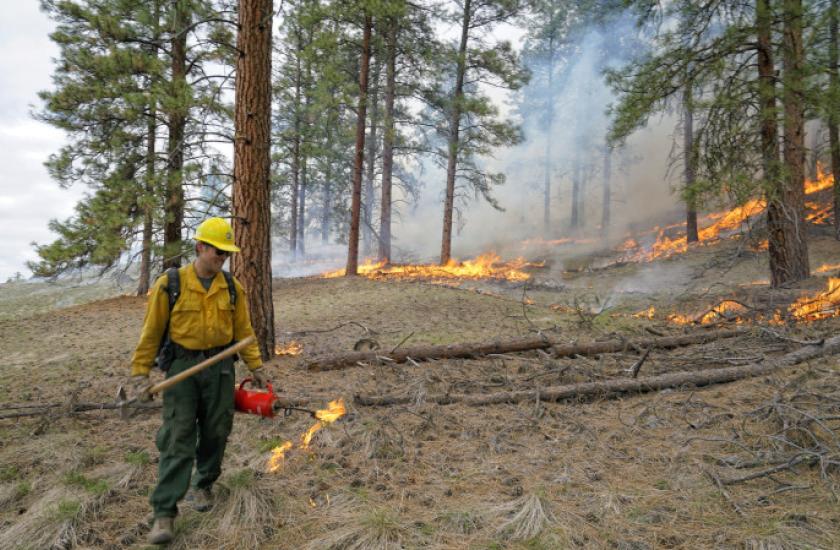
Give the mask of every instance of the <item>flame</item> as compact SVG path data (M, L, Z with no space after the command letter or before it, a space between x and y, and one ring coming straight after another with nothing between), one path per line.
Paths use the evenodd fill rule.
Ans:
M632 315L632 317L637 318L645 318L653 321L655 315L656 309L652 304L650 307L644 310L638 312Z
M472 260L466 260L461 263L451 259L446 265L425 264L409 265L389 264L367 260L358 267L358 274L373 279L431 279L435 280L458 279L479 279L488 278L512 281L522 281L530 279L530 275L520 270L531 265L521 257L509 262L503 263L498 255L493 252L489 252L481 255ZM333 278L345 276L345 269L324 273L322 278Z
M303 345L296 341L292 341L287 344L283 345L278 343L275 347L275 355L280 356L296 356L302 353L303 349Z
M293 443L291 441L287 441L271 450L272 454L269 460L268 465L268 471L273 473L279 470L283 467L285 460L285 453L293 447Z
M817 176L815 180L806 180L804 188L806 194L810 195L831 187L834 185L834 176L829 172L825 172L821 164L818 163L817 168Z
M830 204L822 204L812 201L805 201L806 214L805 217L808 222L820 225L827 224L831 221L832 217L833 206Z
M340 398L329 402L326 409L318 410L314 413L318 421L312 426L301 437L299 448L304 449L308 449L314 435L322 428L334 422L346 414L346 408L343 399ZM291 441L287 441L272 450L272 455L268 462L267 468L269 472L276 472L282 468L285 460L285 453L295 447Z
M645 233L636 237L629 237L614 250L625 253L620 261L640 261L647 262L662 258L666 258L686 252L689 248L686 236L672 234L677 231L684 232L684 224L680 223L661 228L657 226ZM702 218L698 235L700 243L706 243L723 237L736 230L745 222L763 213L766 208L766 201L762 199L752 199L744 204L727 210L709 214ZM805 216L807 221L816 224L827 224L832 220L832 204L815 200L805 201L806 212ZM806 195L811 195L832 187L835 178L818 164L817 177L813 180L805 180L804 189ZM645 235L656 235L652 242L646 245L640 244L639 237ZM763 241L754 249L767 250L767 241Z
M790 314L798 321L808 322L838 316L840 316L840 278L829 278L826 290L811 296L803 296L789 307Z
M840 264L823 264L823 265L817 268L816 271L818 273L823 273L835 270L840 269Z

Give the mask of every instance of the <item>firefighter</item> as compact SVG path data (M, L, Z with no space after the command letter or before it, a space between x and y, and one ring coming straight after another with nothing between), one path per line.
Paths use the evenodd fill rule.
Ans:
M195 237L195 261L184 267L170 269L157 280L150 292L144 324L131 364L131 386L136 396L148 386L147 377L156 360L168 377L183 371L226 348L234 342L253 335L245 293L240 283L222 268L227 258L240 250L234 243L232 228L226 220L214 216L198 225ZM234 358L227 358L166 390L163 396L163 421L155 440L160 453L158 482L149 500L154 512L154 523L148 539L151 544L164 544L172 540L174 518L178 512L177 503L184 497L197 511L207 511L212 505L212 485L219 478L226 443L232 427L234 411ZM250 369L256 386L264 387L267 382L258 345L254 343L241 352L242 358Z

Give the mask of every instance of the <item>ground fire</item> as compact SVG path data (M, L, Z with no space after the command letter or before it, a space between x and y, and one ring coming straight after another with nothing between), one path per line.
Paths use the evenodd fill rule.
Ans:
M275 347L275 355L280 356L296 356L301 354L303 350L303 345L296 341L292 341L285 344L277 344Z
M326 409L318 410L314 413L318 421L309 428L300 438L300 443L297 448L308 450L313 437L320 429L334 422L346 414L346 408L343 399L340 398L329 402ZM268 461L267 468L268 472L276 472L283 468L286 452L296 447L291 441L286 441L272 450L272 454Z
M840 278L835 278L831 277L828 281L826 290L810 296L804 296L792 304L789 309L790 315L798 321L808 322L833 317L840 315Z
M631 262L648 262L686 252L689 247L682 222L664 227L657 227L644 234L628 238L614 249L625 254L620 261ZM763 199L752 199L744 204L725 211L708 214L698 221L701 227L698 231L699 243L703 244L729 236L743 225L764 212L767 204ZM809 200L805 202L805 217L811 224L824 225L832 222L832 206L829 201ZM818 167L816 179L805 181L805 194L810 196L832 187L834 182L833 175ZM655 238L649 245L640 244L643 235L657 234ZM766 242L762 241L757 248L766 251Z
M459 263L453 259L445 265L425 264L412 265L408 264L388 264L384 262L374 262L369 260L358 267L358 274L371 279L418 279L436 281L442 281L456 279L491 279L511 281L524 281L529 279L531 275L521 270L531 265L521 257L509 262L502 262L500 256L492 252L480 255L472 260L467 260ZM344 269L322 274L323 278L334 278L344 276Z

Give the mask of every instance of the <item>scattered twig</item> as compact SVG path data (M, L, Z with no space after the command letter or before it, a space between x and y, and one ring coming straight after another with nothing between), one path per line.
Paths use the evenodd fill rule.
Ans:
M413 330L409 335L405 337L402 341L393 348L390 353L393 353L398 349L416 333Z
M720 478L710 471L708 470L703 470L709 479L715 484L719 491L725 499L733 508L737 514L743 516L743 512L725 488Z
M632 378L637 378L639 372L642 366L648 357L650 353L651 349L647 348L641 358L626 372L630 373Z

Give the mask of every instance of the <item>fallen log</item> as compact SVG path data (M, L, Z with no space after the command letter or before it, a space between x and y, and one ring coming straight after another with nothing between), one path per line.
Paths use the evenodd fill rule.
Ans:
M76 413L118 409L122 406L117 403L68 403L50 403L26 405L0 404L0 420L47 415L59 416L76 414ZM277 400L284 406L292 407L308 404L312 399L308 397L284 397ZM156 411L162 408L162 402L134 403L131 407L145 412L150 411ZM5 412L7 411L18 411L16 412Z
M422 401L442 404L463 403L474 406L539 400L546 401L556 401L573 398L580 399L605 398L628 393L642 393L685 386L697 387L730 382L752 377L760 376L822 356L840 353L840 336L824 340L822 344L806 346L773 360L736 367L730 367L697 371L685 371L632 379L620 379L547 387L537 390L514 391L485 394L458 394L426 395ZM410 395L358 396L354 398L355 403L362 406L383 406L412 403L415 399Z
M374 351L352 352L313 358L306 364L306 368L311 371L336 370L354 366L361 362L374 362L382 360L395 363L403 363L409 359L418 360L453 359L552 348L556 358L577 355L593 355L605 353L614 353L636 348L651 348L666 349L709 342L718 339L734 337L745 333L744 329L699 332L683 335L641 339L631 342L626 339L619 339L569 344L562 344L545 337L533 337L491 342L454 344L442 346L415 346L396 349L389 353L378 353Z

